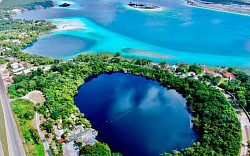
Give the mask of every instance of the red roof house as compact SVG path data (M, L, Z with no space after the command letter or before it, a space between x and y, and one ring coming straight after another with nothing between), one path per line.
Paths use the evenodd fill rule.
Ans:
M223 74L223 76L230 79L230 80L235 79L236 79L236 77L233 73L227 72Z
M209 71L207 67L205 65L203 68L204 73L208 73Z
M61 143L66 141L66 139L64 138L62 138L57 141Z

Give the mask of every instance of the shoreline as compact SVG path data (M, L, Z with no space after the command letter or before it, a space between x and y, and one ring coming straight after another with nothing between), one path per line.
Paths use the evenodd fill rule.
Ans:
M219 4L211 3L203 1L195 0L185 0L185 5L189 6L194 7L205 9L219 11L228 13L232 13L242 15L250 16L250 5L248 6L244 5L232 4L228 5L224 4Z
M92 70L92 67L91 68ZM83 71L84 71L84 70L83 69ZM90 71L90 70L89 69L89 71ZM156 75L157 77L157 74ZM155 76L154 75L154 77L155 77ZM67 86L66 85L66 87L67 87Z
M54 19L50 20L47 20L50 22L57 27L53 30L51 31L66 31L79 30L83 30L88 29L86 25L80 20L76 19Z
M133 7L126 5L123 6L128 9L140 11L145 12L156 12L163 11L166 9L161 7L152 9L139 8Z

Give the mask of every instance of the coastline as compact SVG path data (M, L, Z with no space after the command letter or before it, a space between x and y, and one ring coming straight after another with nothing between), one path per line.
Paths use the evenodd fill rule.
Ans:
M126 5L123 6L128 9L140 11L145 12L156 12L163 11L166 9L161 7L160 8L148 9L141 8L137 8Z
M143 51L138 51L141 52Z
M205 9L218 11L222 11L222 12L238 14L243 15L250 16L250 6L242 5L232 4L228 5L224 4L219 4L211 3L203 1L195 0L185 0L185 5L189 6L194 7Z
M53 30L51 31L64 31L77 30L81 30L88 29L86 25L80 20L76 19L54 19L50 20L47 20L50 22L57 27Z

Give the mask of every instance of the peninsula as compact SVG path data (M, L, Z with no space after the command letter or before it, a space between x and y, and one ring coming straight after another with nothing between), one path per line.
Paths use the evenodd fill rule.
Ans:
M220 3L216 3L210 2L199 0L186 0L186 4L191 6L203 8L208 9L216 10L221 11L232 12L237 13L250 15L250 4L241 4L225 3L226 4Z

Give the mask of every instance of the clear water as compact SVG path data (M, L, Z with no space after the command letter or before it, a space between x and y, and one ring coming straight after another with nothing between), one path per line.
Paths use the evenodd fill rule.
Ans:
M67 55L68 56L72 56L76 55L78 51L84 51L85 49L90 47L95 44L95 42L91 40L89 40L82 38L77 38L72 36L64 35L59 35L61 36L56 35L52 35L49 37L41 37L39 40L39 44L35 43L34 42L35 46L33 46L33 44L25 48L26 50L24 51L34 51L38 54L44 56L56 58L60 59L64 57L63 56ZM46 50L44 50L44 46L46 45L46 49L52 49L48 51ZM72 47L68 45L70 45L75 45Z
M79 108L91 122L94 128L98 130L98 140L108 143L113 151L120 152L125 156L156 156L165 152L170 152L173 150L180 150L189 146L197 139L198 135L192 130L191 117L187 110L186 101L183 97L174 90L168 90L162 86L157 82L141 77L128 74L115 73L110 75L104 74L97 77L86 83L79 88L78 94L75 98L75 103Z
M145 0L140 2L154 4L162 7L162 11L142 11L129 8L125 5L130 1L122 0L106 0L84 1L73 0L68 2L73 4L68 8L63 8L57 7L46 9L35 10L16 15L15 18L36 19L47 19L53 22L73 20L80 22L86 26L83 30L55 31L34 43L32 49L28 48L23 51L49 56L55 51L41 41L45 38L69 36L70 40L73 38L80 40L84 40L87 45L76 42L68 44L69 48L69 52L59 51L57 55L64 59L70 58L80 53L91 53L110 52L114 53L120 51L124 56L138 58L148 58L155 61L161 61L166 60L168 63L173 64L178 62L197 63L209 65L235 66L246 70L250 68L250 16L236 14L202 9L186 6L182 0L173 1L167 0ZM58 4L65 2L58 0ZM75 50L74 46L81 46ZM53 42L50 44L58 44Z

